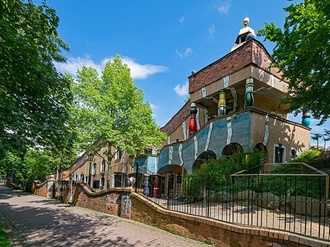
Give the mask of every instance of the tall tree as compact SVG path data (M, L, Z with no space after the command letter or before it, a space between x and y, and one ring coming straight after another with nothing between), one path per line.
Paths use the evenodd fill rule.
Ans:
M27 147L40 145L44 146L57 146L62 145L61 139L67 131L65 123L68 115L67 110L71 98L70 82L56 71L53 61L64 62L64 58L61 54L62 49L68 50L68 47L59 36L57 30L59 20L54 9L47 6L44 1L40 6L34 5L32 1L16 0L0 0L0 52L1 56L0 63L0 158L4 156L7 150L25 151Z
M97 141L102 141L102 145L106 144L133 155L139 154L147 148L158 148L161 143L165 139L165 135L161 131L152 116L152 111L149 103L143 103L143 91L136 87L130 75L130 70L125 63L124 65L118 55L113 60L107 62L101 76L98 73L94 68L83 67L77 74L77 79L74 83L73 87L75 106L72 110L72 116L77 128L78 143L90 145Z
M320 119L320 125L330 116L330 81L330 41L330 1L318 0L304 0L303 2L292 4L288 7L284 9L288 14L285 19L283 30L279 28L273 23L269 24L265 23L265 28L258 31L259 35L263 35L267 39L276 43L272 56L275 66L279 68L283 73L284 77L289 80L288 96L284 102L290 104L290 111L300 112L303 109L310 109L313 113L314 118Z

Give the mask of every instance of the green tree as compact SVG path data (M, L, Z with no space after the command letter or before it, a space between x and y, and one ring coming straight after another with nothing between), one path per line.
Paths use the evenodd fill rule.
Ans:
M59 166L61 159L60 157L56 157L50 150L29 149L24 158L22 162L22 167L24 167L24 174L22 174L23 179L26 181L31 181L36 178L40 180L45 180L46 176L52 174L54 174L57 170Z
M5 176L10 177L21 179L22 178L21 174L25 172L21 169L22 158L21 158L16 154L14 152L8 151L3 159L0 160L1 165L0 168L0 174Z
M99 146L109 145L132 155L142 154L146 148L152 148L157 149L161 143L165 139L165 135L161 132L159 127L155 122L152 116L152 111L149 103L143 103L143 91L135 86L130 75L130 69L123 63L118 55L113 60L107 62L101 76L98 73L94 68L83 67L77 74L77 80L72 80L75 104L72 110L72 119L76 126L77 142L82 150L86 149L96 141L100 141ZM107 154L111 157L115 154Z
M264 28L257 33L266 37L265 38L276 43L272 56L274 65L280 69L283 73L284 78L289 80L288 97L283 101L290 105L290 111L297 113L304 109L310 109L313 113L314 118L321 119L319 123L320 125L329 117L330 111L330 97L328 96L330 92L330 84L329 80L330 76L330 2L321 0L305 0L305 1L293 4L284 9L288 14L285 20L283 30L279 28L273 23L266 23Z
M56 15L55 10L47 6L44 1L40 6L34 5L32 1L8 0L0 0L0 52L1 56L0 65L0 158L5 156L6 151L13 150L24 152L30 147L39 145L50 147L62 145L61 137L66 135L67 131L65 124L68 115L67 110L71 98L70 82L57 71L52 61L62 62L66 60L61 54L62 49L69 50L67 46L58 35L57 30L59 19Z

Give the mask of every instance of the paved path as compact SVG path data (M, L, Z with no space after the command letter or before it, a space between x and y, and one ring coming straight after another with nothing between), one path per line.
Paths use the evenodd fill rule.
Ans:
M86 246L90 247L105 246L119 246L138 247L157 246L161 247L170 246L180 246L184 247L199 246L210 246L187 238L182 237L133 221L93 211L78 207L71 207L54 200L15 191L9 188L0 185L0 223L7 231L12 241L12 245L16 247L41 246L49 247L56 246Z

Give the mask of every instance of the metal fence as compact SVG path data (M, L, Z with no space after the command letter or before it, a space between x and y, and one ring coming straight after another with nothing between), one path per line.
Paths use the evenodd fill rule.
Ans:
M304 164L294 164L296 167L294 174L277 174L275 167L262 166L255 169L234 174L229 178L215 178L210 175L203 178L197 178L193 176L185 177L183 181L181 193L177 194L170 198L149 198L162 206L170 210L206 217L243 226L272 229L290 232L315 238L326 240L330 240L330 234L328 210L327 204L329 192L329 179L328 175Z

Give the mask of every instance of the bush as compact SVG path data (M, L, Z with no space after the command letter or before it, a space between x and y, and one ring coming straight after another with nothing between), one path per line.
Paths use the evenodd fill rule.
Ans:
M4 230L3 227L0 226L0 246L6 247L10 247L11 245L9 238L7 234Z
M186 176L184 181L183 187L183 191L184 197L195 197L195 199L202 197L204 189L207 189L212 191L216 194L222 191L228 190L230 175L239 171L247 169L260 165L263 159L264 155L262 152L255 151L251 152L238 152L229 157L224 156L219 159L215 160L215 159L209 161L208 163L202 164L201 168L193 173L191 176Z
M308 150L304 152L297 157L291 160L291 162L302 162L306 163L314 159L320 155L320 151L319 150L315 150L311 149L309 150Z

